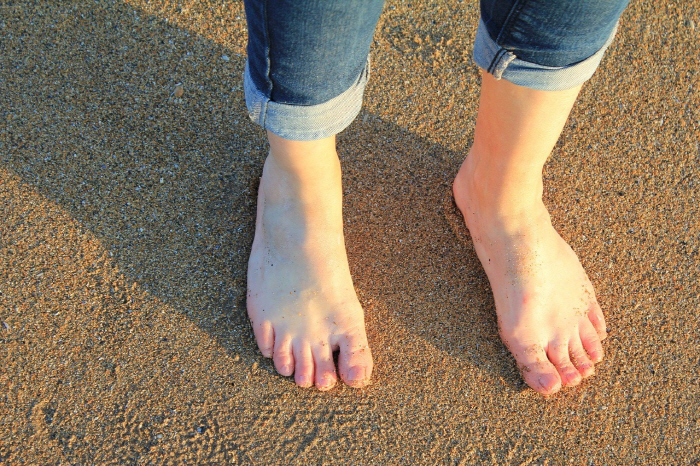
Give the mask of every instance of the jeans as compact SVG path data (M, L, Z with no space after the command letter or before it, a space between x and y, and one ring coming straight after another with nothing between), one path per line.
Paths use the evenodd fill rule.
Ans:
M248 57L244 77L246 103L251 119L276 135L291 140L317 140L337 134L350 124L359 112L364 89L369 77L369 49L376 24L383 6L383 0L244 0L248 27ZM576 87L591 78L615 34L619 18L629 0L480 0L481 15L475 40L473 57L477 65L498 79L504 79L518 85L546 91L561 90Z

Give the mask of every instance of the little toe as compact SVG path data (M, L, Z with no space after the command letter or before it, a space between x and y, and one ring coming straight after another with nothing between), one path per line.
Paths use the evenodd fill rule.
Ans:
M513 352L515 358L523 378L528 385L536 391L544 395L550 395L555 393L560 390L562 382L559 374L556 368L550 361L543 347L539 345L532 345Z
M572 362L583 378L591 377L595 371L593 362L591 361L583 347L580 338L573 338L569 344L570 357Z
M293 349L293 354L295 362L295 368L294 372L295 378L295 383L301 387L309 387L313 385L314 368L312 354L308 345L303 343L296 343L292 345Z
M570 360L569 353L569 347L568 342L557 342L549 345L547 352L549 359L555 366L560 376L562 384L566 386L574 386L580 383L582 379L581 375Z
M598 335L600 340L604 340L607 336L607 328L605 320L601 309L599 305L595 303L595 306L588 313L588 318L596 331Z
M363 387L369 383L373 367L372 355L364 332L359 333L342 336L339 342L340 352L338 365L341 379L348 385L357 388Z
M275 367L280 374L284 376L291 376L294 371L294 357L292 352L291 339L289 338L277 338L275 341L275 346L273 354L273 360Z
M329 390L336 384L337 380L335 365L331 348L329 344L325 343L316 347L312 350L315 366L315 384L319 390Z
M270 358L273 354L274 340L274 329L269 321L263 321L259 323L253 323L253 328L257 343L260 350L264 357Z
M584 320L581 324L579 329L581 341L584 348L588 354L591 361L595 364L603 360L603 348L598 334L590 321Z

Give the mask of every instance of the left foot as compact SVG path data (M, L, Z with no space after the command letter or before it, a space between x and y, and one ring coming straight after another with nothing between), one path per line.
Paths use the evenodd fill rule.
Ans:
M472 150L457 175L453 187L454 196L472 236L474 247L489 279L494 296L501 338L515 358L526 384L544 395L550 395L560 390L562 386L574 386L594 373L594 365L603 359L601 341L606 335L606 326L602 312L596 300L593 288L575 253L553 228L547 211L539 196L533 196L531 201L519 202L517 208L509 212L507 207L493 205L493 193L483 185L476 172L478 155Z

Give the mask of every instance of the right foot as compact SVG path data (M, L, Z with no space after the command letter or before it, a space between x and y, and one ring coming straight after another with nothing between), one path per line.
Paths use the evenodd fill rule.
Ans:
M322 390L332 389L337 380L333 352L338 351L338 371L341 379L349 386L360 387L369 384L373 363L365 332L363 310L357 298L349 271L342 227L342 195L339 163L333 146L325 146L333 148L322 173L312 170L310 180L298 173L290 174L288 165L271 154L266 161L259 189L256 228L248 269L248 313L260 351L266 357L272 357L277 371L284 376L294 375L297 386L308 387L313 385ZM316 154L307 155L310 169ZM271 143L280 141L271 136Z

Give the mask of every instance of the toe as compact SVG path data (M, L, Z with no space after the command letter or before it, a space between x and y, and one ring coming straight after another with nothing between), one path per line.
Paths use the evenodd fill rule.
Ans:
M607 329L605 320L601 309L599 305L595 303L595 306L590 310L588 314L588 318L590 321L599 337L600 340L604 340L607 336Z
M540 345L535 344L517 349L516 351L512 351L525 382L536 391L544 395L550 395L555 393L560 390L562 381L556 368L549 360L544 348Z
M589 355L590 360L597 363L603 360L603 348L598 334L590 321L584 320L580 326L580 336L583 347Z
M270 322L268 321L263 321L259 323L253 323L253 328L257 343L260 350L264 357L270 358L273 354L274 338L274 331Z
M275 367L280 374L284 376L291 376L294 371L294 359L292 351L291 340L290 338L277 338L275 341L275 345L273 355L273 359Z
M547 355L559 374L563 385L570 386L578 385L582 379L581 375L570 360L569 353L569 346L568 341L558 341L550 344L547 350Z
M367 385L370 380L373 367L372 355L364 332L359 332L342 336L338 342L340 350L338 366L341 378L347 385L358 388Z
M314 370L312 354L310 348L307 344L300 342L292 345L293 349L293 355L295 362L295 380L296 384L302 387L309 387L313 385L313 380Z
M319 390L327 390L331 388L335 385L337 380L332 351L329 344L325 343L314 348L312 350L315 366L315 384Z
M571 360L583 378L591 377L595 371L593 362L591 361L583 347L580 338L574 338L570 341L569 346L570 356Z

